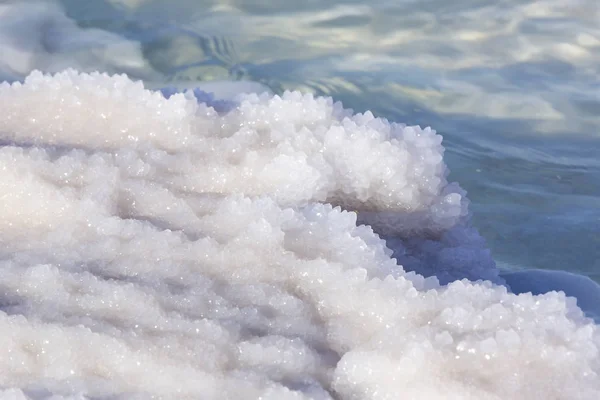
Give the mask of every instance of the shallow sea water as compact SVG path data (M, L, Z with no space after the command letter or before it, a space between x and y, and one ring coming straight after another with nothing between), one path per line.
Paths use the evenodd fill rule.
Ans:
M585 274L600 282L600 51L600 6L596 0L490 1L306 1L185 1L123 0L86 2L63 0L66 13L81 26L100 28L141 43L145 66L134 73L160 81L248 80L261 82L276 93L289 89L331 96L358 112L371 109L375 114L395 121L432 127L443 135L450 175L468 191L476 226L486 239L498 264L507 269L534 268L567 270Z

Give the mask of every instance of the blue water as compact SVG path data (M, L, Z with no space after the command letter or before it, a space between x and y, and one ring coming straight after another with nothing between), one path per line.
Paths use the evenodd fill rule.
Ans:
M126 73L156 86L218 80L243 80L261 83L276 93L290 88L331 96L357 111L369 110L390 120L433 127L443 135L451 178L468 190L474 223L487 241L499 266L505 270L536 269L564 270L586 275L600 283L600 36L600 9L597 0L483 1L406 0L342 1L270 1L62 0L59 8L42 6L33 2L18 2L22 7L0 27L1 42L35 55L18 62L7 51L0 62L0 78L16 80L35 68L51 71L73 66L79 69ZM69 17L76 24L67 31L64 26ZM78 39L78 32L87 32L87 39Z

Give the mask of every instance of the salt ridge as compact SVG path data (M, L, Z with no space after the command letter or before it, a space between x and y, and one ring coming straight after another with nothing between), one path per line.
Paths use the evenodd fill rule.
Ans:
M523 399L546 398L593 399L600 397L600 336L596 327L564 293L514 295L508 292L483 242L469 223L468 200L458 185L448 182L440 136L432 130L390 123L369 113L355 114L330 99L290 92L281 96L240 95L232 108L218 112L191 92L166 97L124 77L69 71L52 76L34 72L22 83L0 84L3 116L0 120L0 267L4 275L0 283L0 398L159 398L386 399L390 398L465 399ZM438 276L426 278L410 270Z

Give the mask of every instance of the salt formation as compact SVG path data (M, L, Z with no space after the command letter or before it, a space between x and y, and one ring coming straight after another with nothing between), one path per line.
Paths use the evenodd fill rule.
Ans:
M218 103L219 112L190 92L166 97L124 77L66 72L52 77L33 72L24 83L1 84L0 153L0 397L8 399L68 398L339 399L600 399L600 334L571 299L557 292L539 296L508 294L478 233L468 226L468 201L458 185L447 183L441 138L430 129L391 124L368 113L355 115L328 99L293 93L276 96L240 95L233 104ZM408 269L439 277L426 278Z

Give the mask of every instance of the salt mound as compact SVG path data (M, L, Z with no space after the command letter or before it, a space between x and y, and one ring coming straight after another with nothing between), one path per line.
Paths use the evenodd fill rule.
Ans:
M430 129L391 124L368 113L357 115L328 99L294 93L238 96L234 105L216 110L192 92L166 97L124 77L66 72L52 77L33 72L23 84L0 84L3 114L0 120L0 339L0 398L83 398L388 399L394 398L459 399L596 399L600 397L600 338L596 326L586 319L573 300L555 292L538 296L512 294L496 283L455 280L464 277L502 282L480 237L468 224L468 203L460 186L447 183L440 136ZM453 282L443 287L435 277L425 278L410 269Z

